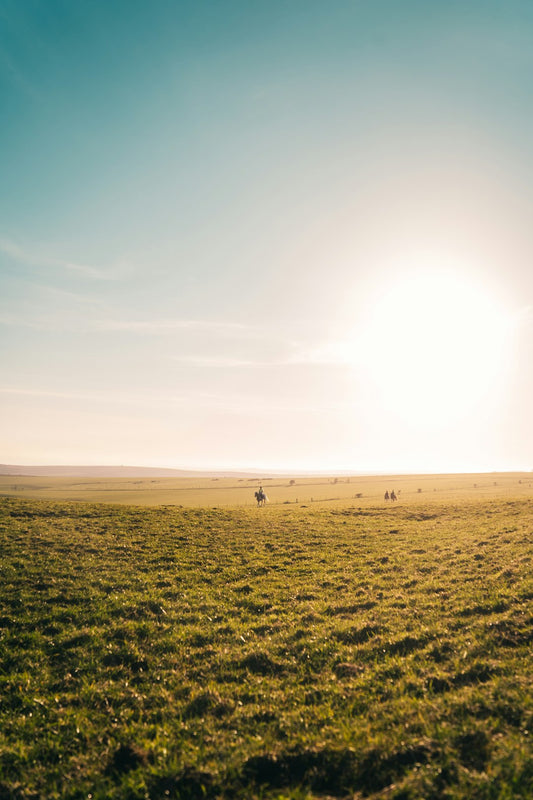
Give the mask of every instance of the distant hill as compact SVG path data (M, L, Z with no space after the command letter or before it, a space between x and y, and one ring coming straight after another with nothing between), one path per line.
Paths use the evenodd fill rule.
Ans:
M5 465L0 465L0 475L9 476L56 477L81 477L104 478L109 477L128 478L132 477L143 478L172 477L176 478L213 477L241 477L264 476L271 473L254 472L220 471L183 470L177 469L127 466L71 466L67 465L55 466Z

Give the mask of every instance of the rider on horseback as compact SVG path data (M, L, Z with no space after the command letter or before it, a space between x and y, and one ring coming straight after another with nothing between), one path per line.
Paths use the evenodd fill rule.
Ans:
M262 486L260 486L258 490L258 491L255 492L255 495L258 505L262 505L266 502L267 498Z

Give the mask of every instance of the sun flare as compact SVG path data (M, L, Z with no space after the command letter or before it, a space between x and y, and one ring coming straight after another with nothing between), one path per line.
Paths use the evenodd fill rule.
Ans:
M376 394L376 400L387 413L413 425L437 429L460 419L480 407L496 393L502 372L507 328L507 319L502 307L488 292L447 269L434 268L411 272L381 295L373 310L364 339L364 362L369 381Z

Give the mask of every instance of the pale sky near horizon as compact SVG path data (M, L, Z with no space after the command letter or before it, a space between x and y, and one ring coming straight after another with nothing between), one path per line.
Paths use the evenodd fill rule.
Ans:
M533 469L533 4L529 0L405 1L231 0L0 0L0 462L14 464L125 464L185 468L246 467L340 471L457 471Z

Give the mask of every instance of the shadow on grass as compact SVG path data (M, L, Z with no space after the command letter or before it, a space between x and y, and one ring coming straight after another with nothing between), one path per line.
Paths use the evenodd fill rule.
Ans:
M334 796L342 796L349 792L358 791L369 793L380 791L402 776L413 766L427 763L431 754L430 749L425 743L408 748L399 750L388 756L376 749L369 751L360 758L352 749L339 749L305 750L300 752L255 756L245 762L241 775L242 782L275 789L281 789L292 786L304 786L315 792L328 794Z

